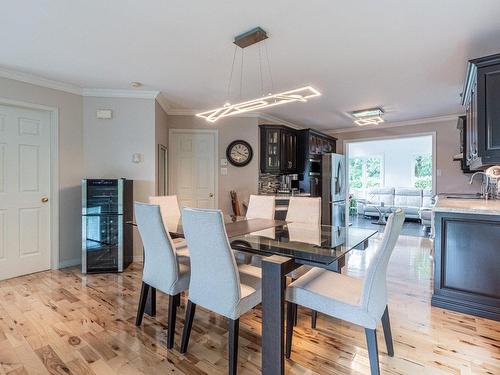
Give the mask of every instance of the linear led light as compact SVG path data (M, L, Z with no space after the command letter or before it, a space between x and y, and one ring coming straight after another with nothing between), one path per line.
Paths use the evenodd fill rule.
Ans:
M384 122L382 117L384 113L381 108L373 108L352 112L351 115L355 118L354 123L360 126L369 125L376 125L380 123Z
M376 125L384 122L383 118L379 116L374 116L376 117L359 118L361 119L354 120L354 123L360 126L371 125Z
M308 86L300 88L275 94L271 94L267 96L235 104L226 104L222 107L196 114L197 117L205 118L208 122L214 122L223 117L235 115L242 113L270 107L293 102L307 102L307 99L319 96L322 94L311 86Z

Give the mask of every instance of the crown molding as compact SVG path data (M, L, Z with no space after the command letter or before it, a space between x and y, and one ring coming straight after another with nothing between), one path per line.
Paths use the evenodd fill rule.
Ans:
M98 89L84 88L82 91L82 95L85 97L97 97L120 98L127 98L150 99L155 99L160 95L160 91L133 90L123 89Z
M293 123L275 116L266 113L260 112L247 112L243 113L229 117L238 118L257 118L262 120L271 122L274 124L284 125L296 129L303 129L304 127ZM169 107L168 110L164 108L168 115L175 116L194 116L198 113L202 112L201 110L189 109L174 109ZM161 103L158 98L163 96L160 95L157 99L161 105Z
M160 106L168 116L169 113L170 115L171 107L168 101L165 97L162 92L158 92L160 93L156 96L156 100Z
M428 117L417 119L408 120L396 122L389 122L378 125L359 126L346 128L334 129L323 131L326 133L332 135L344 133L358 132L362 131L382 129L405 126L418 125L432 123L436 123L454 120L457 120L458 116L464 115L461 112L456 114L444 115L442 116Z
M75 85L70 84L42 77L29 73L11 70L0 67L0 77L6 78L47 88L79 95L82 95L82 88Z

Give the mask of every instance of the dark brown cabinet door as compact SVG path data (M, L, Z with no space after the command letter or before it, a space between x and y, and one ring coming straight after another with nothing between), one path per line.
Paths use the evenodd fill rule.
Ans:
M480 104L482 108L482 116L481 120L484 121L484 138L481 147L487 157L500 156L500 65L491 66L489 67L478 69L478 84L482 91L481 100Z

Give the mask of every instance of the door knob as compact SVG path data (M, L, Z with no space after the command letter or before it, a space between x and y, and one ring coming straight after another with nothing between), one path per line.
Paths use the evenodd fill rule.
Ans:
M214 195L213 193L209 193L209 197L211 198L215 196Z
M49 200L49 198L47 197L42 197L41 200L42 203L47 203Z

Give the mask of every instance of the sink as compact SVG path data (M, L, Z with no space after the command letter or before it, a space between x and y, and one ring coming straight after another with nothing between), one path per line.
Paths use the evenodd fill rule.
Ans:
M482 197L478 194L448 194L444 196L448 199L485 199Z

